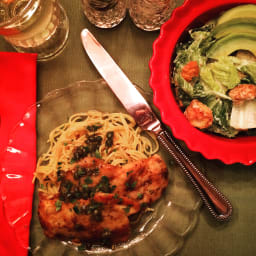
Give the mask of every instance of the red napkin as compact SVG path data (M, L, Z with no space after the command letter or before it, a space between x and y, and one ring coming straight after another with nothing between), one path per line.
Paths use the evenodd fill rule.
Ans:
M30 113L31 115L29 121L31 125L26 125L23 129L19 129L14 135L10 135L15 126L23 117L29 106L36 102L36 61L37 55L33 54L10 52L0 52L0 166L1 164L0 180L0 256L24 256L28 254L29 238L29 225L32 211L33 185L31 181L36 161L36 152L35 111ZM13 140L7 148L9 135ZM21 213L24 215L17 218ZM16 154L19 152L25 152L21 154Z

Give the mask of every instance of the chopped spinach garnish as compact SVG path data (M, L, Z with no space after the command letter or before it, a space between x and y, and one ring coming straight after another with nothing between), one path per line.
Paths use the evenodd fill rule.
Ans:
M83 185L82 186L82 198L86 200L90 198L93 198L95 194L96 190L95 187L90 187L86 184L85 184Z
M74 198L69 201L72 203L78 202L77 201L77 199Z
M82 244L77 247L78 251L82 251L86 250L86 245Z
M63 172L65 171L63 171L59 169L58 168L57 175L57 181L61 181L63 178L65 173Z
M86 177L84 181L86 185L87 184L92 184L93 182L93 181L90 177Z
M72 164L76 162L75 158L71 158L70 160L70 164Z
M62 207L62 202L59 200L58 199L55 203L56 208L56 212L60 211Z
M106 147L108 148L112 146L113 144L114 132L112 131L108 132L107 131L106 138L107 138L105 144Z
M102 234L102 237L106 238L110 236L111 234L111 230L107 228L104 228L104 230Z
M93 135L88 136L85 142L86 143L90 153L92 154L93 152L95 155L96 150L98 150L102 142L102 137L96 134L91 134Z
M122 209L124 210L127 215L130 211L131 206L128 206Z
M71 192L73 185L73 183L69 180L65 180L61 182L60 187L60 196L61 200L65 201L71 198L71 194L72 196Z
M73 154L73 156L71 160L71 163L77 162L87 156L89 153L90 152L89 147L85 146L80 146L76 148Z
M80 211L78 206L76 204L73 208L73 209L76 214L80 214Z
M85 209L85 214L90 215L91 215L91 218L96 221L102 221L102 216L103 204L101 202L97 202L93 200L91 200L90 204L87 205Z
M119 197L118 193L115 193L113 197L114 199L118 199Z
M139 200L143 199L144 196L143 193L138 193L137 198Z
M123 198L119 198L118 204L122 204L123 202Z
M133 171L132 169L130 172L129 170L126 174L128 177Z
M141 209L143 209L147 208L148 204L144 202L140 204Z
M74 174L74 179L78 180L79 179L87 174L87 172L86 168L83 167L78 165L76 168L76 170Z
M91 169L83 167L78 165L76 168L76 172L75 170L73 177L74 175L74 179L78 180L83 177L86 176L98 176L99 174L99 168L91 168Z
M109 178L106 176L102 176L99 182L96 187L96 190L99 191L106 193L111 193L115 190L116 186L115 185L111 186L110 185Z
M82 196L81 192L80 191L80 187L79 186L75 186L73 190L72 197L69 199L72 200L73 198L73 197L77 199L81 198Z
M86 127L88 131L93 132L94 132L101 128L103 126L100 124L98 125L91 125Z
M96 149L95 153L95 157L99 159L101 159L101 155L98 149L97 151Z
M87 175L90 176L98 176L99 174L99 168L95 167L97 168L88 169L87 171Z
M125 184L125 185L128 191L129 190L134 190L137 184L137 181L132 180L134 179L129 179Z
M89 186L87 184L83 184L82 187L83 191L84 191L88 190Z

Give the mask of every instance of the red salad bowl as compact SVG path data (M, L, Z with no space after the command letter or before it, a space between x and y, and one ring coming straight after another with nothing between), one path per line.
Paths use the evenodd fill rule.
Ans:
M177 103L171 87L171 77L173 65L172 61L175 57L175 49L178 42L184 40L188 34L189 29L202 26L206 22L219 16L224 11L240 4L256 4L256 0L215 0L211 1L207 0L186 0L183 5L174 10L169 20L162 25L159 36L153 44L153 55L149 64L151 72L150 81L150 85L153 91L153 100L155 105L160 111L162 121L171 129L174 136L178 139L184 141L189 149L193 151L200 152L206 159L216 159L220 160L226 164L240 163L246 165L250 165L256 162L256 136L242 136L230 139L201 131L190 124L184 115Z

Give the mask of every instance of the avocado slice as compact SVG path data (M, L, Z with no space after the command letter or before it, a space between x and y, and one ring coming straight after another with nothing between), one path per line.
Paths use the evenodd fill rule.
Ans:
M234 33L252 33L256 34L256 17L254 18L236 18L216 26L214 30L213 29L213 34L215 38L220 38L229 34Z
M207 56L211 58L217 58L221 56L227 56L238 50L247 50L251 52L255 57L256 55L256 34L248 33L233 33L221 38L214 43L207 52Z
M256 5L252 4L246 4L244 5L240 5L232 8L228 10L222 15L218 18L217 23L217 25L219 25L230 20L237 18L241 18L245 17L250 18L248 17L255 18L256 16Z

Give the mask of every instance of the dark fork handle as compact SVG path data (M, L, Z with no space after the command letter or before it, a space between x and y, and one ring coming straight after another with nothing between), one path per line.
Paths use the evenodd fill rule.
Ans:
M219 221L224 221L229 219L232 213L232 205L224 196L197 168L190 160L183 151L177 144L168 132L163 130L156 136L160 142L164 147L173 157L187 176L194 186L197 191L198 191L200 196L212 215Z

